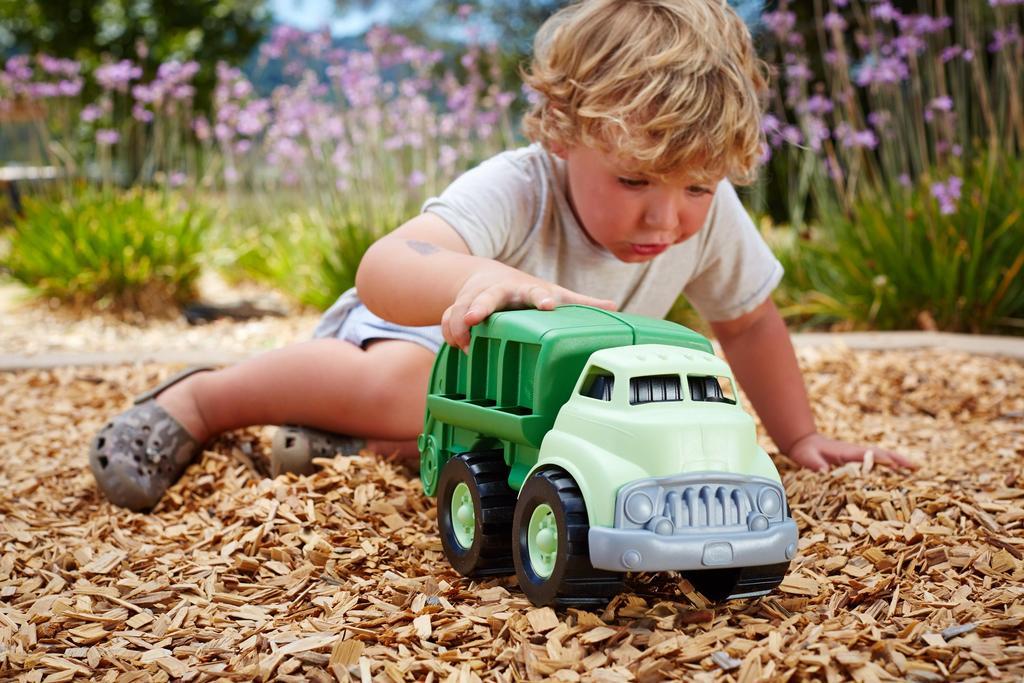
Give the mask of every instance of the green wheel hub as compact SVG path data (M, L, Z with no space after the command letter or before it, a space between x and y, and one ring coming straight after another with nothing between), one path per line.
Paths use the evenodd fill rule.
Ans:
M419 445L421 453L420 464L420 474L425 495L431 496L435 495L437 488L441 466L439 459L439 451L437 447L436 441L432 435L425 438L421 435Z
M557 524L553 510L547 503L537 506L531 515L528 527L528 546L530 561L534 571L540 578L547 578L553 573L558 553L558 541Z
M451 515L452 525L457 541L462 547L467 549L472 546L475 536L475 510L471 492L468 486L464 483L459 483L455 488L451 501Z

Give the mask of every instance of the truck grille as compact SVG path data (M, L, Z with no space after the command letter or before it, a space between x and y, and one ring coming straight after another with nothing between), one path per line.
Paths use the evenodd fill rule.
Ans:
M666 478L635 481L621 488L617 497L615 527L625 529L644 529L661 534L686 533L714 529L735 531L739 529L764 530L769 524L781 522L785 516L784 492L777 483L767 479L724 473L710 473L704 472Z
M720 485L718 486L692 486L670 490L665 494L662 515L672 521L675 529L714 526L746 525L748 515L754 508L754 502L741 487Z

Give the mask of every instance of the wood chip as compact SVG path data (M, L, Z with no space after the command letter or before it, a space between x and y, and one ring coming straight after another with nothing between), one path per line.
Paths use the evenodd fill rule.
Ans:
M800 533L799 550L782 585L765 597L710 605L678 573L628 575L629 591L602 609L533 608L509 578L463 579L446 562L436 530L436 500L423 498L419 481L398 463L371 455L323 461L314 475L264 478L272 429L244 429L214 440L151 514L128 513L101 500L82 449L107 419L175 368L152 365L0 373L0 556L0 680L184 680L445 681L501 680L610 681L714 680L873 681L1019 680L1024 677L1024 421L1011 415L1024 415L1024 364L939 351L875 353L810 348L799 352L818 426L829 436L916 455L925 463L916 473L895 472L879 461L839 468L826 475L798 469L784 456L775 456ZM759 425L760 441L771 452L771 444Z
M543 633L554 628L559 625L560 621L554 611L548 607L533 609L527 612L527 618L532 629L539 633Z

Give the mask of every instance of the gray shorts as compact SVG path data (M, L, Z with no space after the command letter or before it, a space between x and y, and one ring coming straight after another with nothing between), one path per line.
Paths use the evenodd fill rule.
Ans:
M322 317L313 335L316 338L336 338L348 341L364 349L369 341L394 339L414 342L436 353L444 341L440 325L424 326L404 326L389 322L373 314L362 303L343 296Z

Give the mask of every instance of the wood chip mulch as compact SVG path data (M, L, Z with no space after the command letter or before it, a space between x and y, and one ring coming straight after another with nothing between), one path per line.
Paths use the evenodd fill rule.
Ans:
M174 369L158 366L0 373L0 678L38 681L225 680L401 681L552 680L558 681L767 680L879 681L1020 680L1024 673L1024 364L938 351L875 353L825 349L800 352L822 430L918 455L926 464L912 474L859 464L816 475L777 457L801 535L798 555L780 589L765 598L711 606L674 574L633 576L631 592L598 611L535 609L508 580L467 582L447 565L435 529L435 512L414 475L388 459L368 456L330 461L314 476L265 479L268 430L251 428L220 438L151 514L133 514L112 507L98 495L86 462L87 439L128 399Z

